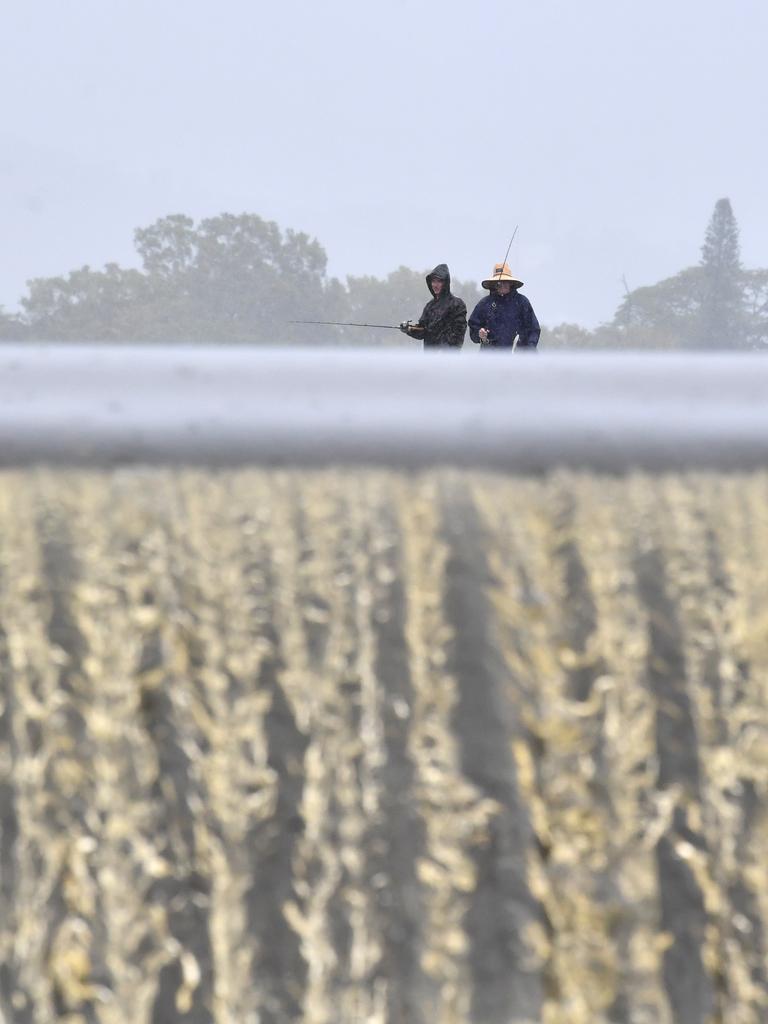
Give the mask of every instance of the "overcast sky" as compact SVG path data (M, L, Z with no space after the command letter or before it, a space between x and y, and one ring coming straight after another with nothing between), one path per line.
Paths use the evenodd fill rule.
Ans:
M768 189L766 184L768 0L559 0L471 0L360 2L356 0L5 0L0 35L0 138L0 304L15 309L29 279L112 262L136 266L132 231L170 213L183 212L197 219L223 212L250 212L317 237L328 254L331 275L386 274L401 265L421 269L446 261L455 277L479 281L502 257L516 224L520 229L509 259L545 325L571 320L589 327L612 316L627 280L631 288L652 283L698 261L704 231L717 198L729 196L740 226L744 263L768 267Z

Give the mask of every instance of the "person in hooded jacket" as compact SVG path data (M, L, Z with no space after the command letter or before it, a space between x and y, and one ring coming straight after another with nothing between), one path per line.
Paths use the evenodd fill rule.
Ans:
M483 281L481 285L491 293L479 301L469 319L470 339L485 348L536 350L541 332L539 323L529 300L518 291L523 282L512 274L508 265L504 263L495 265L491 278Z
M423 340L424 349L449 348L460 349L463 345L467 324L467 310L463 300L452 294L450 273L447 264L439 264L426 277L427 286L433 298L427 303L417 323L406 322L400 323L400 330L410 337Z

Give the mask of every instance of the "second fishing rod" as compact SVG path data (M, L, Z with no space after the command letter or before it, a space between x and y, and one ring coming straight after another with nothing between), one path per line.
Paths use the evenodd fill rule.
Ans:
M494 265L494 271L490 279L491 283L500 283L507 267L507 261L512 245L517 234L519 225L515 225L513 233L511 237L505 253L504 258L501 262ZM491 336L491 331L487 328L481 328L479 332L481 348L486 348L493 347L494 341ZM517 342L517 338L516 336L512 347L514 352Z

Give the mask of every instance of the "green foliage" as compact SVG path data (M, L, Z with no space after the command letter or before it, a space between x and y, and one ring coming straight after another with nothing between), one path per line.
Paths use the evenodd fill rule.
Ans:
M136 336L138 315L146 303L148 284L143 275L135 270L125 270L114 264L108 264L103 271L93 271L87 265L63 277L37 279L29 282L29 295L21 300L27 319L27 336L39 340L90 340L107 341Z
M343 319L355 322L395 325L406 319L417 319L428 297L424 275L402 266L382 280L372 276L350 276L346 278L347 296L347 313ZM401 347L412 348L416 342L399 333L372 329L346 328L342 334L348 343L363 342L376 346Z
M729 200L725 198L717 202L707 230L702 250L701 267L703 274L703 290L700 314L694 335L696 346L709 349L733 347L738 348L745 347L747 330L744 313L743 274L740 258L738 228Z
M134 233L140 269L125 269L112 262L99 271L85 266L65 276L32 280L22 301L23 315L11 316L0 310L0 339L21 340L220 342L289 345L364 345L413 348L417 343L392 330L293 324L295 320L351 321L395 326L404 319L417 320L429 296L425 279L430 267L418 272L402 266L382 279L371 276L349 276L344 283L327 276L327 257L320 243L304 233L285 230L255 214L223 214L197 222L182 214L169 215ZM768 269L745 270L740 263L738 227L728 199L718 200L705 235L700 263L652 285L628 292L612 320L593 331L566 322L544 332L542 349L658 349L768 348ZM452 291L464 299L469 313L484 293L476 284L453 280Z
M691 267L652 286L639 288L629 293L619 307L611 325L614 330L622 330L624 338L665 340L661 347L690 347L701 311L704 288L704 275L702 267Z
M299 342L298 329L287 324L287 320L304 318L335 319L343 307L343 288L325 278L326 254L318 242L299 232L281 232L277 225L253 215L223 215L196 223L184 215L171 215L135 233L136 248L142 263L142 270L124 270L112 263L101 272L85 267L64 278L37 279L29 284L29 296L22 300L31 337L88 340L192 341L278 343Z
M142 269L125 270L112 263L99 272L86 266L63 277L37 279L29 283L29 294L22 301L28 338L94 341L222 342L272 344L413 346L415 342L393 331L289 323L295 320L334 320L396 325L404 319L417 319L429 297L424 272L401 267L383 280L368 276L347 278L346 286L326 276L327 256L319 243L301 232L285 231L253 214L225 214L196 223L184 214L173 214L135 232L135 245ZM475 286L456 285L470 309L481 295Z
M344 319L360 322L397 325L404 320L417 321L425 305L431 298L425 279L432 267L417 272L402 266L382 280L372 276L347 277L347 315ZM398 333L371 330L365 337L366 342L378 346L414 348L419 342ZM452 292L465 300L469 313L481 296L476 285L452 280ZM345 332L345 339L361 341L351 333L358 329L348 328Z
M738 227L728 199L719 199L706 230L700 263L654 285L637 289L629 293L619 307L612 322L598 329L596 334L613 338L619 347L691 349L734 349L759 348L768 344L768 271L743 269L740 259Z
M546 330L546 346L548 350L560 350L588 348L594 348L594 334L576 324L565 322Z
M745 270L742 275L744 314L746 325L746 339L749 349L768 350L768 269Z
M734 277L741 271L739 236L739 232L729 199L723 198L718 200L707 228L702 249L701 265L713 276Z
M191 219L180 215L164 218L147 229L136 231L136 245L150 290L146 320L151 340L219 341L268 343L296 341L295 332L286 321L314 314L319 319L330 319L327 298L333 299L335 289L326 289L326 255L318 242L299 232L281 232L277 225L250 214L224 215L202 221L196 228Z
M0 308L0 341L17 341L24 340L27 334L27 328L20 318L6 313L1 305Z
M285 325L287 320L326 313L325 290L326 255L319 244L304 234L288 231L283 235L277 225L253 215L224 215L202 221L196 229L189 217L177 216L166 218L147 229L136 232L136 244L150 286L155 323L164 323L164 336L172 332L176 339L271 343L277 340L294 340Z

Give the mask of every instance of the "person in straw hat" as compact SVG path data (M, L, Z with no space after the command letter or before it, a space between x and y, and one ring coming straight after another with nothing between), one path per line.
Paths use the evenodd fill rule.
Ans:
M523 282L512 274L507 263L495 265L491 278L482 281L482 287L489 290L490 294L479 301L469 319L470 339L484 347L514 350L518 348L535 350L541 333L540 326L531 304L527 297L518 292Z

